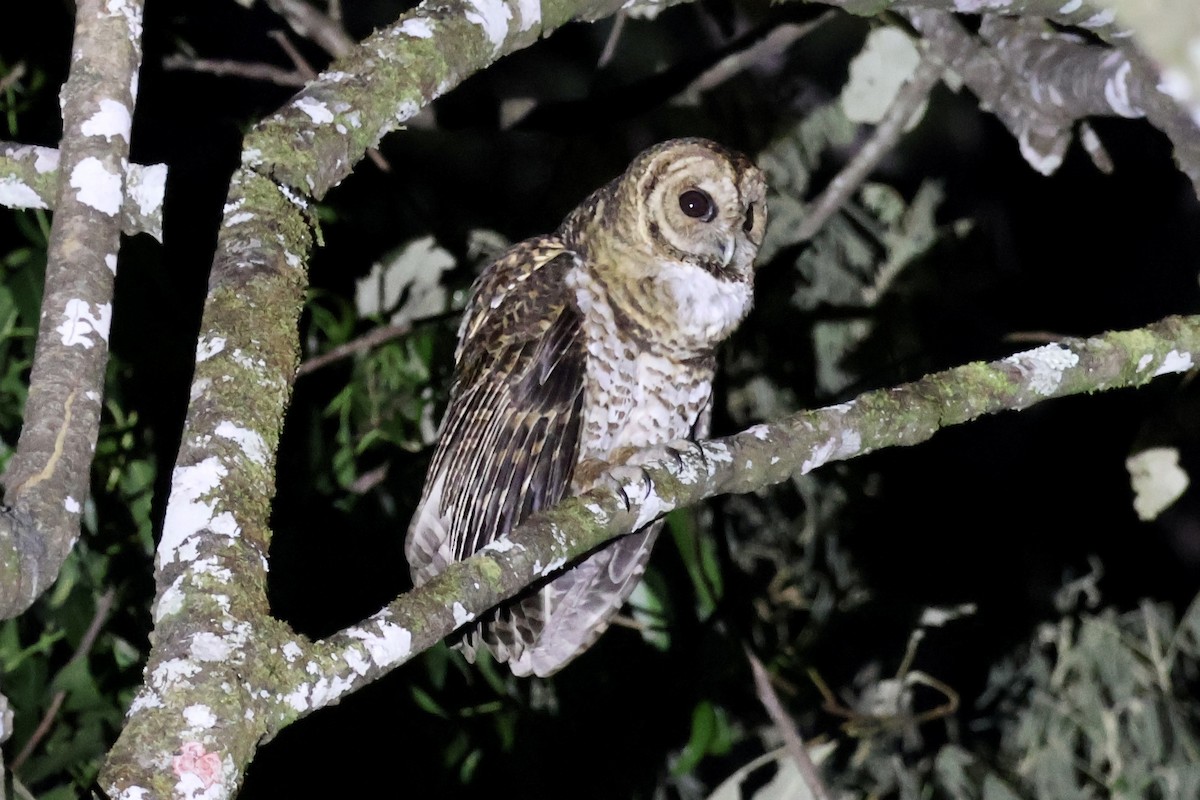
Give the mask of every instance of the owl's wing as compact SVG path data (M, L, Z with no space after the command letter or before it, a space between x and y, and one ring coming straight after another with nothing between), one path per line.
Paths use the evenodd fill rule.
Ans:
M577 457L580 437L586 353L581 338L581 318L565 276L575 264L574 256L555 237L542 237L518 244L480 275L460 330L455 383L418 508L408 531L405 549L414 581L418 587L456 560L462 560L513 528L528 515L558 503L568 491Z
M659 520L596 551L545 585L537 595L525 599L509 618L502 614L495 625L485 632L485 640L497 652L491 636L504 633L507 628L537 623L538 636L531 646L505 651L514 674L547 676L557 671L594 644L633 592L644 573L655 542L664 525L664 520ZM712 413L711 393L704 401L691 429L690 437L694 442L708 438Z

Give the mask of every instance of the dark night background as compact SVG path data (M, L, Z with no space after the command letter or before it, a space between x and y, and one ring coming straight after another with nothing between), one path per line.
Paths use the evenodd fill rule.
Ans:
M714 536L725 588L714 613L702 619L680 549L665 535L652 562L671 611L671 647L659 651L628 628L614 627L587 656L552 680L557 708L539 706L539 689L496 673L494 680L441 650L291 727L259 752L240 797L317 796L419 788L443 796L476 797L503 791L532 796L648 797L693 733L696 704L707 699L748 730L765 722L741 648L745 642L787 674L790 707L806 737L842 735L803 668L812 666L837 691L874 660L886 676L895 671L922 608L974 602L978 613L927 634L915 665L959 691L958 725L924 727L927 747L952 738L986 747L995 732L975 723L991 666L1029 640L1037 623L1056 618L1055 592L1100 559L1102 603L1125 611L1146 597L1185 607L1195 594L1200 555L1194 490L1155 523L1136 519L1125 459L1145 442L1181 446L1184 468L1195 467L1196 392L1187 377L1170 376L1145 388L1058 400L944 431L920 447L882 451L819 471L817 491L839 490L848 498L831 535L852 567L854 589L840 583L832 610L797 609L782 626L767 626L755 610L772 575L734 566L756 516L800 525L807 508L791 484L750 498L711 502L706 536ZM972 360L995 358L1042 343L1021 334L1080 336L1148 324L1169 314L1194 314L1200 299L1200 209L1189 183L1175 170L1166 138L1143 121L1098 120L1094 123L1117 168L1100 175L1077 146L1054 177L1040 177L1022 161L1013 138L966 93L942 87L923 120L874 175L909 199L926 178L944 187L938 224L972 220L969 233L945 236L910 267L876 308L797 308L788 300L807 287L792 251L761 267L756 312L726 348L721 388L734 393L758 373L799 408L827 404ZM428 233L460 260L446 284L462 290L479 265L466 254L472 230L495 230L512 241L553 228L580 198L621 170L641 147L674 135L705 135L756 155L812 108L836 96L870 23L840 16L778 58L738 76L691 107L667 102L739 37L820 15L819 5L707 2L668 10L653 22L629 20L612 63L595 66L612 24L573 25L469 80L434 106L435 127L392 134L380 146L390 174L366 161L321 204L324 238L310 265L315 308L353 316L354 282L390 250ZM242 133L296 91L262 82L162 68L170 54L289 64L267 33L287 26L264 6L180 0L148 3L132 159L169 165L163 246L143 236L123 241L112 334L114 402L138 415L142 458L157 463L150 514L159 530L186 403L206 282L229 175L238 162ZM349 360L299 379L280 455L271 574L272 603L301 632L321 636L362 618L409 586L401 542L430 452L389 427L383 443L352 454L359 472L387 465L384 481L357 497L332 478L338 428L329 407L363 372ZM0 75L20 61L39 78L0 138L53 147L59 135L57 92L68 62L72 9L66 2L24 4L22 24L0 24ZM144 653L149 631L150 555L105 544L106 529L123 518L98 476L95 492L101 524L91 539L125 589L111 629ZM831 395L815 384L814 323L863 318L871 331L853 357L853 385ZM408 343L427 358L433 403L444 403L456 315L418 323ZM701 761L695 773L711 786L761 751L750 737ZM379 1L346 5L347 27L356 39L396 17L398 7ZM499 129L501 103L522 96L536 99L537 109L512 129ZM0 213L0 255L28 243L13 211ZM850 153L827 153L814 179L818 190ZM301 336L306 347L330 338L309 310ZM731 433L750 423L721 407L714 432ZM103 678L114 693L139 677L136 665ZM327 59L316 47L292 37L318 70ZM374 406L357 417L355 432L383 413ZM379 323L350 320L351 336ZM29 281L9 266L5 281Z

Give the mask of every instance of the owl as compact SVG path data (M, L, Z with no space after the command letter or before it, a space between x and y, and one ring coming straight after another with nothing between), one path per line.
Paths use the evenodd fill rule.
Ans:
M708 436L716 346L736 329L752 305L753 265L767 222L764 175L747 157L701 138L667 140L639 154L624 173L586 198L553 233L516 244L484 270L474 285L460 329L449 402L419 504L406 536L406 553L416 586L511 530L529 515L594 487L610 462L623 460L640 447ZM471 661L481 645L518 675L550 676L595 642L639 582L662 522L657 521L596 551L491 612L458 645Z

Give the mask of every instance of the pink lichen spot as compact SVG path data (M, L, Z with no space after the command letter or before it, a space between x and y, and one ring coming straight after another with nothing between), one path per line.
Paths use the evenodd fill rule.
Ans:
M208 752L202 743L193 741L184 743L178 755L174 756L172 763L174 774L181 779L175 788L182 793L190 793L198 789L207 789L219 780L221 775L221 759L215 752Z

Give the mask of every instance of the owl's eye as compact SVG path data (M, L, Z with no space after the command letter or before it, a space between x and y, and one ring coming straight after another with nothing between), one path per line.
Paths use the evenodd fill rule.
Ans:
M690 189L680 194L679 199L680 207L684 214L692 218L698 219L704 222L709 222L716 216L716 208L711 197L704 191L697 189Z

